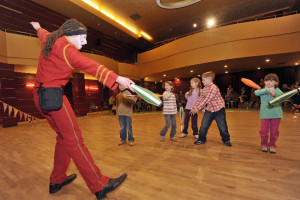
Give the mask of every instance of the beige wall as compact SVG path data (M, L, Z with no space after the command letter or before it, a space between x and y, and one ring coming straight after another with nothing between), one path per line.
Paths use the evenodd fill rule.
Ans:
M0 31L0 62L11 64L15 64L15 69L17 72L32 73L36 73L36 69L38 64L38 60L40 52L40 46L41 44L39 39L37 38L15 34L7 33ZM119 73L118 62L112 59L108 58L104 56L91 54L87 53L82 53L86 56L91 58L100 63L104 65L108 68L116 73ZM96 79L88 74L84 74L87 79ZM131 74L132 69L129 69ZM75 71L76 73L81 71Z
M119 73L119 75L127 77L134 80L139 80L140 78L140 73L139 68L135 65L124 63L118 63Z
M300 51L300 15L298 14L284 17L238 24L226 26L209 30L192 35L188 37L182 38L152 50L138 55L138 65L143 77L152 74L172 69L193 65L217 61L244 57L248 57L275 54L294 52Z
M6 40L6 36L5 32L0 31L0 62L5 63L7 63L7 53Z
M186 66L237 58L287 53L300 51L300 14L289 16L226 26L205 31L183 38L177 40L147 52L142 53L138 55L138 63L135 65L120 63L104 56L83 53L87 56L99 62L120 75L129 77L136 80L147 76L153 74ZM19 65L18 70L26 70L27 65L29 71L35 71L32 66L37 66L38 58L40 50L40 41L36 38L25 36L6 33L0 31L0 62ZM86 75L87 79L94 79L92 76Z

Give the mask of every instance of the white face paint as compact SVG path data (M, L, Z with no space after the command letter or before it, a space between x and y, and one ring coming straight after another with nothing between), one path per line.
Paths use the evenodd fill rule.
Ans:
M87 39L86 41L87 35L85 34L80 35L70 36L73 38L70 40L75 47L79 50L85 45L87 44Z

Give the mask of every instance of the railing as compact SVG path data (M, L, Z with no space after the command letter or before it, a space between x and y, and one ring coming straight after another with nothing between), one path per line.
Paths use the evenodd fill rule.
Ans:
M266 13L250 17L245 18L235 21L224 23L214 27L212 28L217 28L229 25L243 23L253 21L258 21L268 19L275 18L292 15L300 13L300 10L291 12L288 12L284 13L286 9L285 10L281 10L273 11L270 13ZM208 28L204 27L201 29L196 30L198 31L191 32L187 34L185 34L161 41L155 44L156 45L152 47L145 50L146 51L150 51L148 50L154 49L158 47L163 45L181 38L185 37L198 33L208 30ZM279 14L273 14L274 12L278 13L279 12L283 12Z

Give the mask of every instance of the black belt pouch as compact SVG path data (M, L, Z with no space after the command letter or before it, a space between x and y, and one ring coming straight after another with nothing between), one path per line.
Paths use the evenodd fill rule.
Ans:
M57 87L52 87L44 88L42 87L43 83L40 83L40 85L38 91L39 101L40 107L42 110L51 111L57 111L61 109L63 101L64 87L63 85L61 88Z

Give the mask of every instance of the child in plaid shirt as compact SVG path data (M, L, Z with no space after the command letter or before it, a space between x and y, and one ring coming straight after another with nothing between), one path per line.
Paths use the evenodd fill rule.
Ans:
M216 120L217 126L218 126L223 143L227 146L232 146L230 140L230 136L228 130L226 119L225 108L225 104L218 87L213 83L214 78L216 73L209 71L202 74L202 80L204 87L201 94L199 98L191 110L191 114L196 114L199 110L206 109L202 120L200 129L199 134L199 138L193 144L198 145L206 143L206 136L209 128L213 120Z

